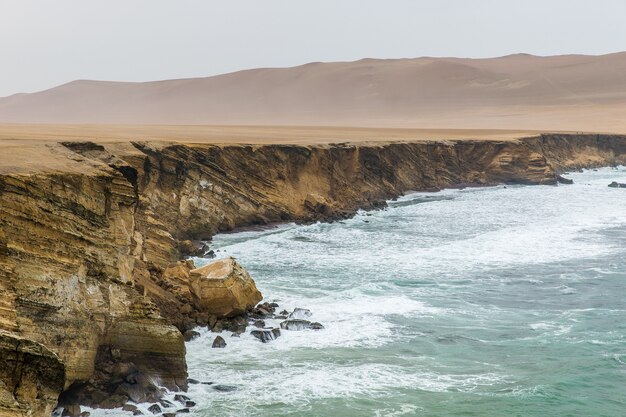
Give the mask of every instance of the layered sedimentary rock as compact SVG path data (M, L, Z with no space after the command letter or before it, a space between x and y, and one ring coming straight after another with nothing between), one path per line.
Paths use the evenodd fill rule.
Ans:
M11 365L1 361L0 409L16 415L29 413L21 404L35 404L31 415L46 415L56 391L78 387L95 378L111 378L111 361L134 364L140 372L158 377L163 386L185 389L184 343L179 330L207 319L186 314L194 310L192 290L176 281L190 265L176 265L187 240L210 238L214 233L242 226L289 220L308 221L348 216L357 209L379 207L386 200L410 190L433 190L447 187L503 183L554 184L559 170L626 162L626 138L621 136L582 135L578 136L546 135L514 141L474 141L320 145L310 146L284 145L228 146L162 143L107 143L77 142L42 145L33 158L42 157L37 167L3 166L0 170L0 332L11 340L24 340L42 349L32 357L50 364L51 373L26 372L19 375L34 389L16 390Z
M247 271L232 258L227 258L210 263L203 267L190 271L191 286L198 310L220 317L231 317L242 314L256 306L263 298Z

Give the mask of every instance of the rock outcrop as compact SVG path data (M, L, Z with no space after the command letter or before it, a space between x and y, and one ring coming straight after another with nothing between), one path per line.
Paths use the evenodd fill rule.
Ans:
M201 277L208 277L180 259L181 253L190 251L188 241L205 240L217 232L272 222L328 220L348 216L360 208L376 208L409 190L429 190L455 186L507 183L555 184L558 172L568 169L626 163L626 137L605 135L547 135L511 141L469 141L318 145L219 145L167 143L111 143L73 142L39 145L29 148L28 158L38 163L4 162L0 166L0 330L3 336L3 367L0 382L0 414L45 416L62 390L92 389L95 393L108 378L125 376L127 370L158 378L162 384L174 389L187 387L182 330L210 321L209 314L199 309L219 308L219 314L234 314L249 305L201 302L217 295L217 288ZM236 299L235 292L247 294L250 303L256 294L251 286L237 289L225 279L219 299ZM17 346L17 360L10 359L11 346ZM8 363L24 363L19 374ZM197 280L195 286L185 286L185 280ZM21 152L5 146L3 152Z
M242 314L251 309L262 300L262 296L248 272L232 258L227 258L212 262L203 267L190 271L191 283L194 297L197 301L197 308L201 311L220 317L231 317Z

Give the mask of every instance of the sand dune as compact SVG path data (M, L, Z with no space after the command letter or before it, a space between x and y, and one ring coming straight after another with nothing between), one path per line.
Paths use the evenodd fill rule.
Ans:
M0 122L9 123L184 124L226 124L411 127L428 128L551 130L626 132L626 52L600 56L574 55L543 57L522 54L490 59L430 58L387 60L365 59L354 62L312 63L297 67L257 69L204 78L135 83L92 81L76 81L38 93L16 95L0 99Z

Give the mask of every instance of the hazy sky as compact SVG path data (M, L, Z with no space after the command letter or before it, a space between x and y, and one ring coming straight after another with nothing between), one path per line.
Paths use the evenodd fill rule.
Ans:
M368 57L390 58L428 56L490 57L522 52L544 55L571 53L599 54L626 50L626 0L241 0L0 0L0 96L44 89L76 79L96 79L136 81L203 76L262 66L291 66L313 61L353 60Z

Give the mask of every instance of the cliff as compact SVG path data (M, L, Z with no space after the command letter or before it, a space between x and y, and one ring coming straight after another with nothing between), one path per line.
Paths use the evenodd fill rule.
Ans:
M497 183L556 184L556 173L567 169L626 163L626 135L544 135L511 141L470 140L318 145L219 145L154 142L58 142L13 149L14 156L0 158L0 377L0 415L49 415L61 391L83 388L89 380L112 378L120 364L127 364L172 389L186 389L185 350L181 331L203 321L188 296L163 272L193 247L193 240L210 238L215 233L244 226L274 222L328 220L351 215L358 209L382 207L385 200L412 190L434 190L447 187L492 185ZM31 155L27 163L19 163L23 155Z

